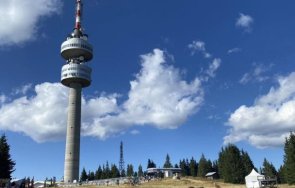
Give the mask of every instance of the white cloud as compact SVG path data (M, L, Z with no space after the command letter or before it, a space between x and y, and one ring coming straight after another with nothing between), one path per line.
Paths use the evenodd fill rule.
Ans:
M265 74L270 71L273 66L273 64L266 66L262 64L258 64L254 63L253 65L254 69L251 71L247 73L245 73L239 81L239 83L244 84L246 84L250 82L263 82L271 78Z
M244 140L255 146L260 148L267 147L281 146L284 144L285 138L290 132L295 130L295 84L294 86L295 78L295 72L294 72L287 76L278 78L278 87L272 87L267 94L256 99L253 105L248 107L244 105L241 106L232 113L229 118L227 124L231 127L228 135L224 139L224 143L237 142Z
M192 43L187 46L191 49L193 49L199 51L205 51L206 50L205 47L205 43L202 41L193 41Z
M253 23L254 23L254 19L249 15L248 15L241 13L240 14L240 15L236 22L236 26L241 28L245 30L243 31L250 32L251 32Z
M209 115L207 118L207 119L212 120L220 120L222 118L218 115Z
M214 78L216 76L216 72L220 66L221 64L221 59L219 58L214 58L212 62L209 65L208 69L207 69L201 72L203 73L201 77L200 78L202 81L207 82L210 78Z
M137 135L140 134L140 131L136 130L133 130L129 132L133 135Z
M59 84L43 83L44 84L36 85L35 88L36 96L32 97L23 96L12 101L8 103L3 104L0 110L1 115L0 118L0 129L23 133L31 137L35 140L41 142L47 140L53 140L62 136L65 132L66 115L67 95L66 89Z
M124 107L128 113L133 115L137 114L141 116L133 116L139 124L152 122L159 127L166 127L175 128L181 122L200 105L203 99L203 92L201 88L201 81L196 77L192 82L188 83L181 79L179 70L167 65L165 61L163 52L157 49L152 53L142 56L142 69L139 74L136 75L136 80L131 81L131 89L129 93L129 99L125 102Z
M199 52L203 54L204 58L211 58L212 56L211 54L206 51L205 44L203 41L193 41L192 43L188 45L188 47L191 51L191 55L193 55L197 52Z
M13 45L18 44L35 39L36 38L38 26L37 25L41 17L48 16L58 13L60 9L61 5L61 1L59 0L2 0L0 8L0 46L7 45Z
M205 72L209 75L208 76L212 78L215 77L215 74L218 68L220 67L221 63L221 59L217 58L214 58L212 62L209 67L209 69Z
M27 84L15 89L13 92L13 94L18 95L18 94L22 94L25 95L31 88L32 90L32 84L30 83L31 84Z
M239 83L243 84L247 84L251 79L251 77L250 73L245 73L240 80Z
M134 126L150 125L160 129L173 129L179 127L187 120L189 116L198 111L203 101L203 91L201 85L201 81L197 78L189 82L182 80L180 70L166 63L164 52L156 48L152 53L141 56L141 63L142 67L134 80L130 82L131 87L128 95L128 99L120 104L117 103L118 94L102 95L98 97L89 99L82 98L82 135L96 137L103 139L126 130ZM5 103L0 107L0 129L23 133L38 142L53 140L64 138L66 127L68 95L67 89L58 83L44 83L39 85L36 85L34 89L36 93L34 96L24 96Z
M241 49L239 48L231 48L233 49L229 49L227 53L228 54L236 53L241 52Z
M219 67L220 67L221 63L221 59L219 58L214 58L212 62L212 63L209 64L209 68L205 70L202 71L203 75L200 77L201 81L205 81L205 82L209 80L209 78L214 78L216 74L215 74ZM203 54L204 58L213 58L213 56L209 53L207 51L205 47L205 43L202 41L192 41L192 43L188 45L188 47L191 51L191 55L193 55L197 52L201 52Z
M91 126L88 126L84 133L89 136L97 136L101 138L107 137L122 130L135 125L151 125L160 129L173 129L178 127L184 123L187 120L188 116L196 112L200 106L203 100L203 91L201 87L201 81L196 77L192 82L188 83L184 80L181 79L181 75L179 70L171 66L167 65L163 51L156 49L152 53L141 56L142 60L142 70L136 75L136 79L130 82L131 87L128 95L128 99L120 106L120 113L113 115L109 115L103 118L95 118Z
M1 94L0 97L0 105L4 103L4 101L5 103L7 99L5 95L3 94Z

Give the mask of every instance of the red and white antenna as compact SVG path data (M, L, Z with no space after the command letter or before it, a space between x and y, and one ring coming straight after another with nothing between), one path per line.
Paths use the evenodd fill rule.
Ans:
M80 30L81 28L81 21L82 13L82 9L83 3L82 5L82 0L77 0L76 7L76 16L75 29Z

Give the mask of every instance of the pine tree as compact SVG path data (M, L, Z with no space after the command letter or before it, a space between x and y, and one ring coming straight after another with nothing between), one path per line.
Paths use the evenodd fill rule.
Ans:
M96 171L95 176L95 180L99 180L102 179L102 169L100 165L99 165L98 169Z
M211 172L213 171L212 164L211 160L209 159L207 160L206 173Z
M190 172L191 176L196 177L197 176L198 166L198 165L195 159L192 157L190 161L189 168L190 166Z
M219 152L218 166L220 175L224 180L225 182L230 183L244 183L245 173L245 169L241 156L240 151L235 145L231 144L230 144L223 148L222 148L220 154Z
M253 169L255 169L254 165L250 157L247 152L246 152L242 150L241 152L241 156L245 171L245 175L244 173L245 176L249 174L252 170Z
M181 175L183 176L187 176L187 172L186 167L187 169L185 159L182 160L180 160L179 164L179 168L181 168Z
M10 152L10 147L8 143L5 135L2 135L0 139L0 179L11 179L11 173L15 171L14 167L16 163L11 159Z
M198 173L198 177L205 177L206 174L211 171L212 165L211 161L209 159L208 162L204 155L203 153L201 157L202 158L200 158L198 166L198 170L197 175Z
M277 180L278 178L278 183L282 184L287 183L285 177L285 166L283 165L281 165L278 171L278 175Z
M285 175L284 175L286 182L290 185L294 185L295 183L295 136L293 132L291 132L289 137L287 138L286 139L284 149L285 154L284 157L284 169Z
M220 174L219 176L218 162L219 161L214 160L216 161L213 161L212 166L212 172L216 172L215 178L219 178Z
M138 177L142 177L144 175L143 170L141 164L138 166Z
M191 175L190 171L190 167L188 159L184 159L180 161L179 166L182 170L181 174L183 175L181 176L190 176Z
M120 173L119 170L115 164L112 164L111 167L111 178L115 178L120 177Z
M261 170L262 174L263 174L267 177L273 178L277 177L277 172L274 166L273 165L273 164L266 160L268 159L264 158L263 166Z
M102 167L101 179L107 179L106 175L106 171L104 163Z
M90 171L89 170L87 177L88 175L88 180L90 181L94 180L95 176L94 172Z
M226 173L227 164L225 156L225 150L222 146L220 153L219 151L218 164L219 174L220 178L225 179L223 178L227 175L223 173Z
M126 177L126 172L124 168L121 172L120 176L122 177Z
M108 161L106 162L105 171L105 177L106 179L111 178L111 173Z
M133 166L132 164L128 164L127 167L127 176L129 177L133 176L134 173Z
M186 174L187 176L191 176L190 169L190 164L188 159L186 159L185 162L185 168Z
M152 160L148 159L147 169L148 168L156 168L156 165Z
M170 161L170 157L167 153L166 158L163 168L172 168L173 167Z
M85 169L86 168L83 168L80 176L80 181L86 181L88 178L87 173Z
M88 180L91 180L91 176L90 178L91 174L90 169L87 174Z
M134 177L138 177L138 173L135 171L133 175Z
M190 176L190 165L188 159L182 159L184 160L180 160L179 164L179 168L181 168L181 175L184 176Z

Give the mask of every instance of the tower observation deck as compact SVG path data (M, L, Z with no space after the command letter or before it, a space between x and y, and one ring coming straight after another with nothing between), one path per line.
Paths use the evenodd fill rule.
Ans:
M80 148L80 141L81 119L81 94L82 88L90 86L91 82L91 74L92 70L87 64L93 57L93 50L92 46L88 41L88 35L84 34L82 30L81 24L82 8L82 0L76 0L76 19L75 26L73 31L61 45L61 56L65 59L66 63L62 68L61 75L61 83L65 86L70 88L69 93L69 97L68 116L67 125L66 148L65 155L64 178L64 183L71 183L79 180L79 170Z

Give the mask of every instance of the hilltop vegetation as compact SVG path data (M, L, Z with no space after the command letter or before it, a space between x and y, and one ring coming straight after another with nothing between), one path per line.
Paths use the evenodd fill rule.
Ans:
M169 154L167 154L163 166L156 165L152 159L148 159L147 168L163 167L166 168L181 168L181 175L186 178L187 176L204 178L208 172L216 172L216 177L222 179L226 183L241 184L245 184L245 176L249 174L252 169L256 169L249 155L246 151L240 149L233 144L228 144L227 146L223 147L219 153L219 158L213 162L202 154L201 158L197 162L193 157L189 160L188 158L180 160L178 164L172 165ZM265 158L261 168L259 168L260 173L265 175L266 177L277 178L278 183L287 183L291 185L295 185L295 135L291 132L289 137L286 140L285 147L284 164L277 170L272 163ZM81 181L90 180L95 180L128 176L129 177L133 176L138 177L145 176L142 166L140 165L137 172L131 163L127 165L127 173L120 173L116 165L106 162L106 164L98 167L96 171L86 171L84 168L81 175Z

